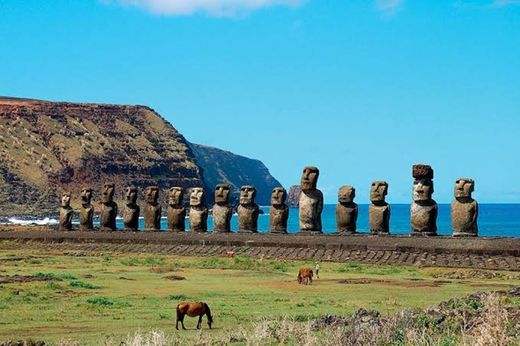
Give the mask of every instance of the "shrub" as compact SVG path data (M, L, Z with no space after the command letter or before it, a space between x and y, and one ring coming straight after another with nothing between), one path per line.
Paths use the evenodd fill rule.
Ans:
M99 289L102 287L90 283L78 280L73 280L68 284L72 287L82 288L89 289Z

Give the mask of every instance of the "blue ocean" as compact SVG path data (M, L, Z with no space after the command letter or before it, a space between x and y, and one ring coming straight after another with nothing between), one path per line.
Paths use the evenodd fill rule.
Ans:
M489 237L520 237L520 204L479 204L479 216L478 220L479 230L479 235ZM410 234L410 206L407 204L391 204L390 234ZM450 204L439 204L439 211L437 223L439 235L451 235ZM324 233L334 233L336 229L335 212L336 205L325 205L322 215L322 223ZM360 204L357 224L358 232L363 233L369 233L368 218L368 204ZM299 231L298 212L298 208L291 208L289 213L288 228L288 233L295 233ZM269 206L264 206L260 208L265 212L259 216L258 226L259 232L266 232L269 228ZM238 230L237 215L235 214L232 219L232 231ZM211 232L213 225L211 215L208 219L208 227ZM166 217L162 219L162 228L167 229ZM186 219L186 229L189 229L188 219ZM118 220L119 227L122 227L122 220ZM142 218L140 221L142 227L144 226Z

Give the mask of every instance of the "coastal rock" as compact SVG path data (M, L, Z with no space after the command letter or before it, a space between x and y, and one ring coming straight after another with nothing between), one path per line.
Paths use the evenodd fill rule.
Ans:
M287 203L290 208L298 208L299 206L299 201L301 193L301 186L299 185L294 185L290 187L288 194L288 201Z

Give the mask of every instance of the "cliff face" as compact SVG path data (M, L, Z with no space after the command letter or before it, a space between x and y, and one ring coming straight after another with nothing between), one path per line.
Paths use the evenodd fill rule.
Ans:
M92 186L97 193L104 182L116 183L118 199L122 199L122 187L132 184L142 188L148 185L158 184L163 190L171 186L191 187L204 185L200 170L184 137L150 108L142 106L62 103L2 98L0 102L0 156L2 163L0 170L0 214L33 213L56 211L58 198L62 191L71 191L75 196L74 200L77 206L79 192L82 186Z
M103 183L112 182L116 184L116 198L122 208L123 188L132 184L142 189L149 185L158 185L162 191L160 198L164 203L167 189L172 186L207 188L208 201L212 201L214 185L221 182L230 182L236 186L244 183L259 185L259 200L266 201L266 189L278 183L259 161L252 160L213 148L195 145L196 155L184 137L157 113L148 107L104 104L85 104L43 101L0 97L0 215L56 213L59 205L59 197L64 190L73 193L72 207L79 208L79 192L84 185L94 188L94 206L98 210L96 203Z
M255 185L257 192L256 202L261 205L269 205L271 192L274 187L282 186L269 172L267 168L261 161L244 157L230 152L215 148L191 143L191 147L195 156L196 161L203 170L203 178L207 185L213 187L219 183L227 183L233 186L233 201L238 201L239 190L242 185Z

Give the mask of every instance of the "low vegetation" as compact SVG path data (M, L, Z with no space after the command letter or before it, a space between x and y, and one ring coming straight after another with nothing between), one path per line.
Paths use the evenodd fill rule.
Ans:
M516 273L475 270L366 265L358 263L321 263L320 277L307 286L296 284L298 268L315 264L308 261L280 261L265 259L211 257L203 258L166 256L70 253L25 251L0 251L0 276L17 280L4 280L0 290L0 340L44 340L49 344L72 345L119 345L123 340L125 345L229 344L246 345L284 344L293 345L378 344L385 345L505 345L518 343L518 331L515 326L520 298L513 296L471 296L478 291L510 290L514 286L520 286L520 280ZM175 305L183 300L208 302L215 318L214 329L209 330L204 319L202 331L195 330L196 319L185 319L186 331L175 331ZM186 278L182 280L171 280L175 276ZM2 261L3 257L17 260ZM30 280L32 276L43 280Z

